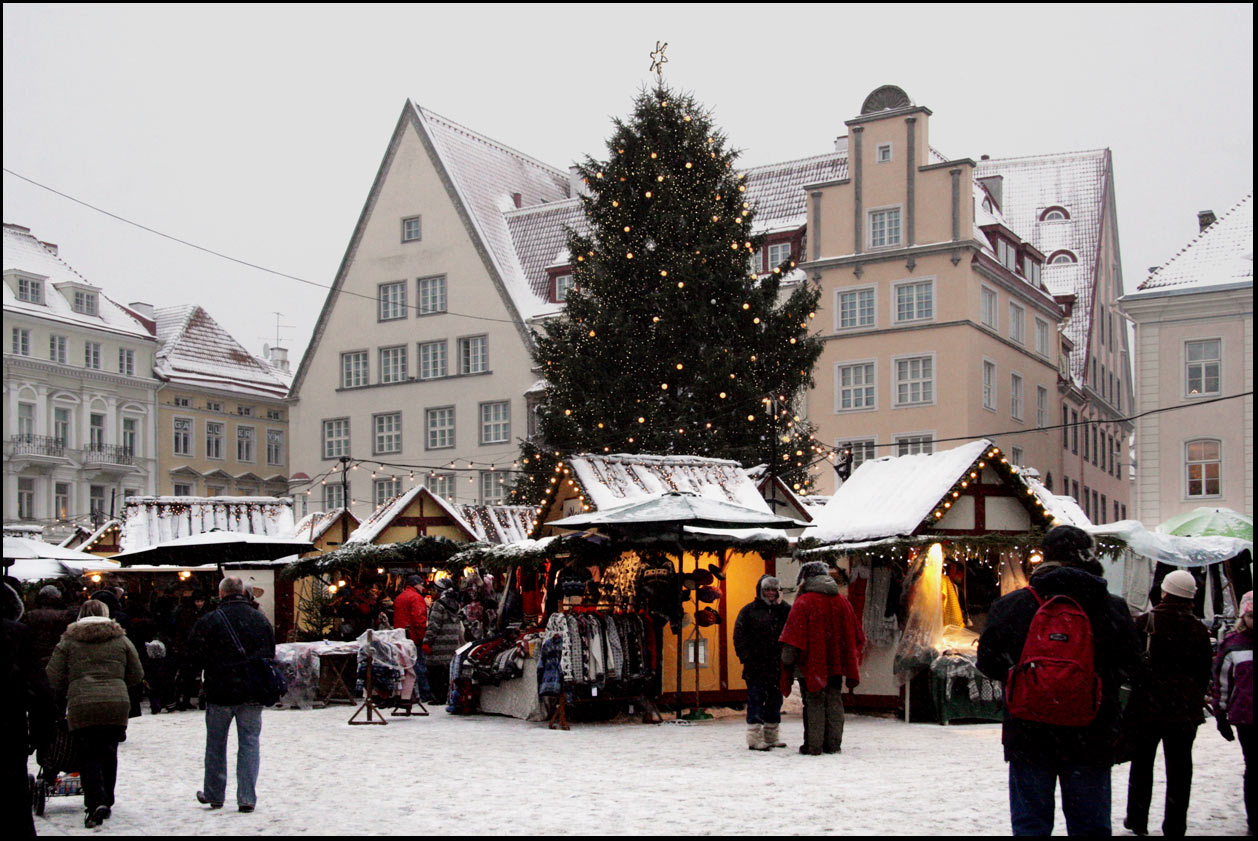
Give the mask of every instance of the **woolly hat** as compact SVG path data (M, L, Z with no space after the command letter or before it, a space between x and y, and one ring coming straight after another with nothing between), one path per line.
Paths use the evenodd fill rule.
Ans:
M769 575L762 576L757 585L757 596L762 599L765 589L772 589L780 591L780 582L775 576Z
M1161 591L1163 595L1168 595L1186 599L1191 599L1195 597L1197 589L1197 583L1191 573L1185 570L1176 570L1167 574L1161 584Z
M1241 598L1239 608L1239 614L1243 616L1244 614L1248 613L1252 614L1253 610L1253 591L1251 590L1243 595Z
M829 569L826 563L821 561L812 561L802 565L799 571L797 579L797 585L803 582L805 579L818 576L829 575Z

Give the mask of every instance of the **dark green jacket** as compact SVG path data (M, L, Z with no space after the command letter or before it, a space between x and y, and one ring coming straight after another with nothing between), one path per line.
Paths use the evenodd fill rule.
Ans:
M67 717L70 730L103 725L126 726L131 705L127 687L139 684L143 679L144 673L136 650L118 623L105 617L86 617L69 626L54 650L45 672L54 693L67 695Z

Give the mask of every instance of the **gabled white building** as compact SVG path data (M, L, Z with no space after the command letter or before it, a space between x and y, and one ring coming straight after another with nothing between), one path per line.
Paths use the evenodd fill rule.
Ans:
M157 342L152 317L116 303L59 257L57 246L39 241L25 226L3 225L3 359L4 519L43 523L50 538L69 533L75 523L87 525L119 514L127 497L154 493L157 462L155 430L158 381L152 374Z

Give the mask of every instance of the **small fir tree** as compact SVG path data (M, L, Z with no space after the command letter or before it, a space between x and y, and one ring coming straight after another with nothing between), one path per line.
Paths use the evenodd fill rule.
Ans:
M818 304L819 288L803 280L780 302L782 279L795 265L789 261L763 274L749 264L763 240L752 232L755 212L727 141L695 101L660 84L638 96L631 120L616 120L606 162L588 158L578 169L589 191L582 199L590 234L568 232L574 284L562 315L545 323L534 354L548 386L538 414L545 451L526 445L522 454L526 472L515 488L516 501L539 503L553 474L555 458L582 452L685 454L734 459L747 466L768 462L776 474L806 490L808 465L815 457L809 430L796 414L797 397L809 386L822 343L807 331Z

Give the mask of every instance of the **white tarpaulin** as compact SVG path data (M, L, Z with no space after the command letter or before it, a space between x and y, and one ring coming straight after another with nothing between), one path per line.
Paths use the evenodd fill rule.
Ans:
M1252 553L1253 542L1237 538L1212 536L1186 537L1156 533L1145 528L1143 524L1135 520L1124 520L1119 522L1083 527L1095 537L1108 537L1120 540L1134 553L1161 563L1179 567L1202 567L1228 560L1247 550Z

